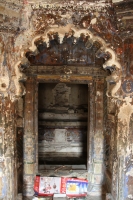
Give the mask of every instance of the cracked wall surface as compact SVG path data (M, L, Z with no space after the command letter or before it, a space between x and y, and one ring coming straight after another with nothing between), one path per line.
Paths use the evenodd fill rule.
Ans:
M36 56L40 55L37 47L41 44L46 41L48 49L49 48L50 36L54 37L53 33L59 32L60 39L64 37L65 33L69 33L67 37L72 36L72 29L75 33L73 36L79 38L82 33L89 35L89 39L83 38L82 39L89 49L96 41L102 46L95 52L96 58L103 59L103 68L110 73L106 78L107 84L107 88L106 92L108 100L107 116L105 136L107 143L106 147L110 147L110 152L107 153L107 167L111 174L107 181L111 186L110 191L113 197L120 200L133 199L132 188L133 185L132 180L132 136L132 119L133 103L132 99L133 95L133 75L132 71L133 63L132 57L133 53L133 37L132 32L133 26L132 21L133 15L132 13L133 5L132 1L122 1L117 0L109 1L50 1L33 1L27 0L19 1L1 1L0 2L0 89L0 108L1 112L0 123L0 187L0 197L4 199L15 199L17 192L17 173L14 174L15 169L19 168L16 156L16 143L17 127L21 128L21 133L23 127L22 98L26 91L21 81L26 81L25 71L30 69L31 64L30 59L31 55ZM16 111L16 102L18 102L19 111ZM66 72L71 75L69 70ZM30 52L27 57L27 52ZM20 166L22 161L21 159Z

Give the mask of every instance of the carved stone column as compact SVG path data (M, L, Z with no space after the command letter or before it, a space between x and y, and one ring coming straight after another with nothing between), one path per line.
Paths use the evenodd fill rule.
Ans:
M24 112L24 139L23 143L24 149L24 162L23 181L24 184L23 189L23 196L25 197L29 197L33 195L34 194L33 189L34 182L34 178L36 171L36 130L35 115L35 106L36 100L35 102L36 92L36 82L34 78L28 78L25 85L26 90Z
M89 86L89 102L90 108L88 114L89 112L89 159L88 163L89 183L90 181L89 190L89 194L92 195L101 195L102 193L103 173L103 156L104 158L103 151L104 146L103 127L103 92L104 80L97 80L95 81L90 83Z
M92 169L93 165L92 167L93 161L93 145L94 133L94 129L95 113L95 85L93 81L88 84L88 135L87 133L88 137L87 151L88 153L88 164L87 162L88 166L89 176L89 180L91 179L92 171L93 173Z
M34 96L34 125L35 139L35 145L36 143L35 148L36 146L35 151L35 157L36 161L35 166L35 172L37 175L38 171L38 82L36 81L34 85L35 89L34 87L35 91Z

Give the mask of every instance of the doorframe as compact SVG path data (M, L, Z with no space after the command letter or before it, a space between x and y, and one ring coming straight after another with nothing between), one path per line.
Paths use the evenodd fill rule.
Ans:
M75 75L71 75L67 76L63 75L38 75L36 76L30 76L28 77L29 83L29 87L30 88L32 84L32 87L34 91L30 91L31 92L26 94L30 96L31 96L32 102L33 115L30 116L33 117L33 133L32 131L28 133L28 137L33 137L34 151L35 152L32 152L34 159L32 169L28 169L24 161L24 173L23 177L24 181L28 179L28 176L32 177L32 182L28 181L26 185L24 183L24 188L23 190L24 196L29 196L33 193L33 189L34 179L35 175L38 174L38 83L48 82L59 83L59 82L75 84L88 84L88 105L89 110L88 115L88 121L87 142L87 164L88 178L91 183L92 181L92 186L96 187L94 186L98 183L96 183L92 180L92 176L94 178L96 165L94 157L94 137L95 133L99 131L98 128L97 118L96 111L96 103L99 104L99 102L97 102L96 95L97 97L96 88L97 88L103 85L105 81L103 77L97 78L89 76ZM101 161L99 165L102 169L101 176L103 175L103 161ZM30 174L27 174L27 170L26 172L25 169L31 170ZM102 182L102 180L99 184L98 192L101 186ZM26 137L25 133L24 134L24 143L25 145ZM24 133L25 132L27 132L27 127L25 127ZM26 118L25 117L24 120L26 124L27 122ZM25 109L25 115L28 110ZM26 153L26 148L25 146L24 152ZM27 90L27 86L26 88L27 92L30 89ZM101 105L103 106L103 102L101 102L102 104ZM102 129L102 134L103 132L103 127ZM90 97L91 101L89 101ZM101 130L101 125L100 128Z

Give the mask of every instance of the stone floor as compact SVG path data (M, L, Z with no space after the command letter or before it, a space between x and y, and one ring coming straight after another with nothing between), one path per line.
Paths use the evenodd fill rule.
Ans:
M63 197L57 197L52 199L55 200L106 200L106 198L104 194L102 197L96 196L88 196L85 198L76 198L78 199L74 198L68 199L69 198ZM50 198L39 198L39 199L36 197L32 197L34 198L26 199L24 200L47 200ZM22 194L19 194L17 200L22 200L23 198L22 199Z
M106 198L104 194L102 197L93 196L89 196L88 195L87 200L105 200Z

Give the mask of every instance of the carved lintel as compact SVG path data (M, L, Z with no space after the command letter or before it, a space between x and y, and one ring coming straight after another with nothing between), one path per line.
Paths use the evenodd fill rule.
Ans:
M82 82L80 83L84 82L86 83L92 80L92 77L90 76L79 76L81 75L77 76L79 75L74 76L70 75L72 76L68 75L61 76L59 75L37 75L37 80L41 82L42 81L51 81L66 82Z
M54 74L55 75L79 75L99 77L107 77L105 76L109 75L107 70L106 72L100 65L95 65L95 67L91 65L87 66L55 66L36 66L29 66L25 67L22 65L21 67L23 72L28 76L43 75L47 74L50 75Z

